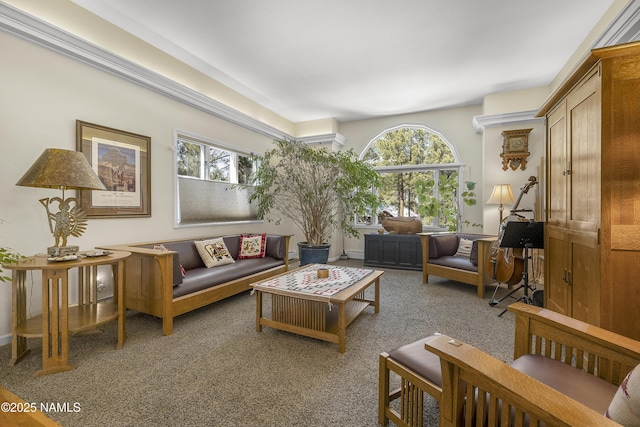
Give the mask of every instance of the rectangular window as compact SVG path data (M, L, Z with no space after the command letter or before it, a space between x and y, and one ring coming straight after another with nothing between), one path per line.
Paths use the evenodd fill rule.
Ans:
M413 166L380 167L376 168L381 175L381 184L377 191L384 202L377 215L372 218L364 218L358 221L358 225L380 225L385 215L420 217L424 227L431 228L447 228L451 226L459 212L460 202L460 184L459 179L460 167L449 165L436 166L432 165L411 165ZM421 205L432 213L420 214L418 210Z
M223 144L179 132L176 136L176 222L178 226L197 226L208 224L253 221L258 221L257 210L248 203L248 190L231 188L231 184L246 183L255 166L249 154Z

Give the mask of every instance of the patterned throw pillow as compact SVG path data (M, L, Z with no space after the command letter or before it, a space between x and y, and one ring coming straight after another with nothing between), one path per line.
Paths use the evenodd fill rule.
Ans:
M631 371L627 375L618 389L605 415L609 418L626 427L633 426L640 426L640 369L638 365Z
M253 235L243 234L240 239L238 259L263 258L265 257L266 247L266 233L263 233L259 235Z
M204 263L207 268L215 267L227 264L235 263L235 261L229 252L222 238L214 239L194 242L197 250Z
M456 254L455 252L455 256L461 256L470 257L472 249L473 244L473 240L462 238L460 238L459 243L459 244Z

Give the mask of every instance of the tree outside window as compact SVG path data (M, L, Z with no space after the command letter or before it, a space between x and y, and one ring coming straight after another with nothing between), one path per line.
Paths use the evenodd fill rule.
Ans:
M371 142L361 157L368 162L381 174L381 184L378 193L383 202L382 210L386 211L394 216L420 216L424 226L433 227L452 228L451 209L455 210L454 216L459 214L460 196L465 189L461 189L459 179L463 167L458 162L450 144L440 134L425 127L415 127L405 126L386 131ZM419 205L430 202L431 209L426 210Z

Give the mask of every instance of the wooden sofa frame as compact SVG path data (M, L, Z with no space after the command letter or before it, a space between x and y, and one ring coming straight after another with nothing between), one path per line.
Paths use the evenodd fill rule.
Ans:
M415 408L422 410L424 392L439 400L441 427L460 426L475 426L522 425L537 426L543 423L548 426L620 426L618 424L595 411L472 346L443 335L427 342L425 349L440 357L442 376L442 387L435 386L433 382L399 366L388 365L386 353L380 355L380 394L379 423L386 426L390 418L397 426L421 426L422 416ZM640 363L640 342L603 329L542 308L518 302L507 307L515 316L514 359L526 354L536 354L552 358L576 367L618 386L630 370ZM403 381L404 392L389 392L389 370L398 373ZM390 402L401 395L401 413L390 409ZM465 405L465 400L470 400L480 396L476 405Z
M485 267L485 261L488 257L491 244L498 239L495 237L486 237L478 239L478 271L476 272L429 263L429 242L430 236L434 233L418 233L421 239L423 283L428 283L429 275L432 275L445 278L452 280L477 286L478 297L482 299L485 294L485 286L492 282Z
M173 258L174 251L166 251L141 247L160 243L160 242L148 242L124 245L100 247L102 249L130 251L132 255L126 260L125 277L125 294L126 308L155 316L162 319L162 335L171 335L173 331L173 319L178 316L251 289L251 284L288 271L289 267L289 259L285 256L283 265L227 282L205 289L175 298L173 296L173 273L174 269ZM285 255L289 252L290 235L284 235L285 241ZM173 240L166 240L161 243L167 244ZM177 239L173 242L183 241L186 239Z

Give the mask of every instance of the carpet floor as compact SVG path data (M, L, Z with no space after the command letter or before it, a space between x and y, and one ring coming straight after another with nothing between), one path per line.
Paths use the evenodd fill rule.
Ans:
M39 339L28 339L30 354L13 368L6 365L11 355L11 345L0 346L0 384L28 402L60 404L48 416L65 426L288 426L377 426L378 353L416 340L437 331L473 345L505 361L512 361L514 322L512 314L498 315L513 299L509 299L494 308L488 304L493 288L488 286L486 299L478 299L476 287L435 277L427 284L421 284L421 272L387 269L381 280L381 307L379 315L369 308L347 328L346 353L338 354L337 345L267 328L260 332L255 331L255 297L247 292L175 318L173 335L163 337L160 319L134 312L127 313L127 339L123 349L115 350L117 334L115 321L103 327L103 334L70 338L70 362L78 366L75 370L37 378L32 375L41 368L41 343ZM438 425L438 403L427 397L425 408L425 425ZM362 267L362 260L336 261L340 265Z

